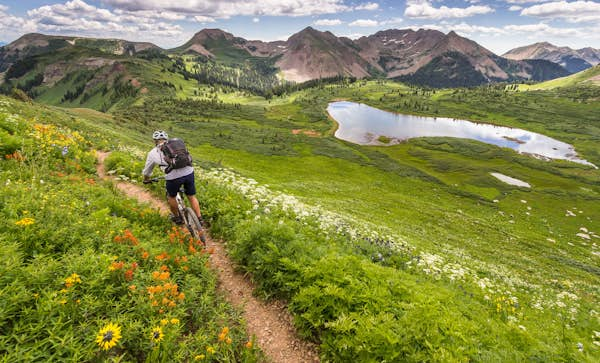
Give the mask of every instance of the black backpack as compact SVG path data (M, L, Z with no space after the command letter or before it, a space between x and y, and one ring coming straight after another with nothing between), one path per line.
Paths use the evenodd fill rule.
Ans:
M174 169L179 169L188 166L192 166L192 158L186 147L184 141L177 138L173 138L162 144L161 149L167 166L164 173L168 173Z

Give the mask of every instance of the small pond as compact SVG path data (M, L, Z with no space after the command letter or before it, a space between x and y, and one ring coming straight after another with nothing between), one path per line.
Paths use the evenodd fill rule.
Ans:
M540 134L520 129L439 117L427 117L399 114L384 111L362 104L351 102L342 101L330 103L327 109L332 118L338 122L339 126L335 134L336 138L363 145L392 145L411 138L422 137L451 137L471 139L503 147L511 148L518 152L545 159L562 159L596 167L591 163L578 157L573 146Z

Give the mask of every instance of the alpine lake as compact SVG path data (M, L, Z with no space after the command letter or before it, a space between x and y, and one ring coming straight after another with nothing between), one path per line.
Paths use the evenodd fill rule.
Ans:
M561 159L592 166L598 168L594 164L579 158L573 146L541 134L520 129L442 117L428 117L400 114L385 111L359 103L343 101L329 103L327 110L330 116L338 123L338 128L334 135L339 139L362 145L393 145L412 138L425 137L450 137L470 139L515 150L516 152L543 159Z

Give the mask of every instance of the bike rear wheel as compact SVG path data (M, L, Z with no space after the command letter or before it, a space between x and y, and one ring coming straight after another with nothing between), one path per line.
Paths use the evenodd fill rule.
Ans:
M186 226L194 239L200 240L204 245L206 242L203 229L201 224L195 213L192 208L186 207L184 211L184 217L186 222Z

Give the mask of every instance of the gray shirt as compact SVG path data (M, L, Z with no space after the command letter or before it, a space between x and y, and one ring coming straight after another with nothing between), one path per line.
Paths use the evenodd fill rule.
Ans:
M145 176L151 176L154 167L157 166L164 172L167 166L167 164L165 160L162 152L160 149L160 145L158 145L150 151L147 156L146 162L142 174ZM166 180L171 180L186 176L194 172L194 168L190 166L186 166L186 167L178 169L174 169L164 176Z

